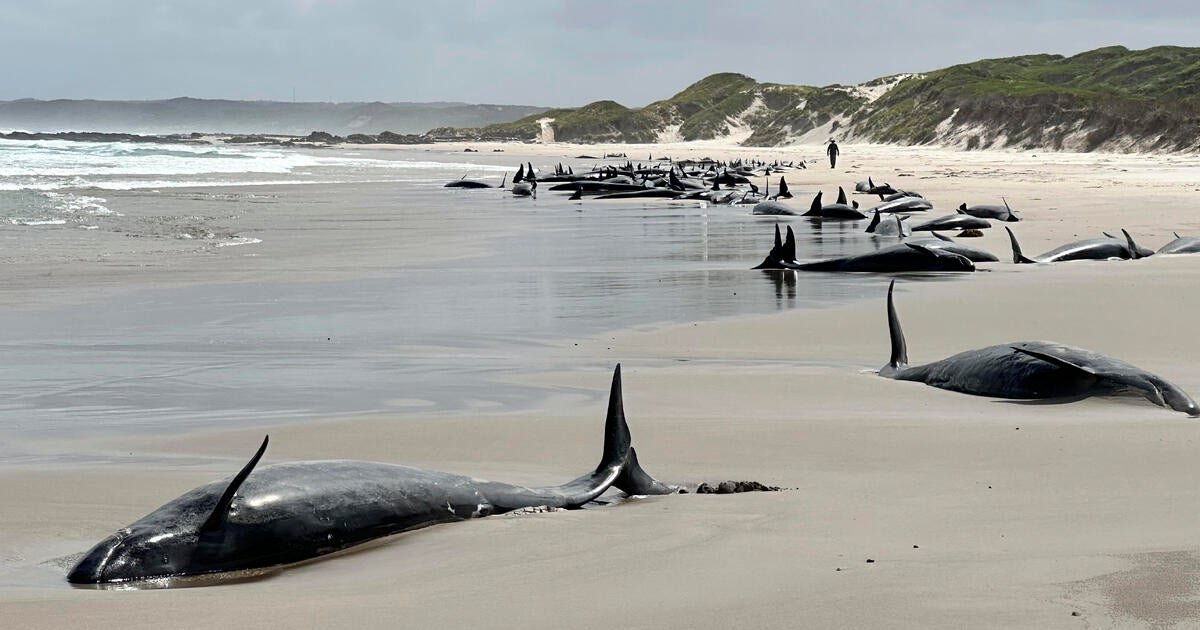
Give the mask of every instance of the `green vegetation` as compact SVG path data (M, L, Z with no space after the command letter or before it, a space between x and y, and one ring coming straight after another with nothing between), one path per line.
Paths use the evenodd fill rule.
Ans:
M752 132L745 145L773 147L826 124L867 140L913 144L952 141L968 148L998 146L1093 149L1130 143L1144 149L1183 150L1200 148L1200 48L1160 47L1134 51L1121 47L1107 47L1068 57L1057 55L1029 55L963 64L904 79L874 102L868 102L857 88L834 85L821 87L760 83L744 75L729 72L711 75L669 98L635 110L611 101L599 101L580 108L551 110L512 122L473 129L438 129L429 133L438 138L534 140L541 134L539 119L552 117L556 140L574 142L654 142L662 131L676 125L684 141L725 137L733 125L747 125ZM864 83L866 89L895 81L891 76Z
M1038 55L983 60L934 71L922 77L906 79L852 120L856 133L883 142L924 143L938 141L943 133L953 129L984 128L987 138L967 138L967 146L980 146L999 140L1010 146L1063 148L1070 134L1088 129L1079 149L1091 150L1122 138L1130 138L1146 148L1183 149L1196 146L1196 128L1200 121L1200 48L1160 47L1134 51L1121 47L1107 47L1072 56ZM938 129L947 120L946 129Z

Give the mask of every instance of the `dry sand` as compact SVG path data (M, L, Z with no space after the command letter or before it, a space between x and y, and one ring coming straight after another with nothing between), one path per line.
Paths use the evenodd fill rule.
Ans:
M192 486L231 473L253 449L261 429L72 444L79 452L145 454L146 466L65 465L0 469L1 613L6 627L672 627L914 627L1195 627L1200 625L1200 474L1196 420L1134 400L1092 400L1065 405L1015 404L881 379L870 372L887 358L883 279L863 279L870 300L840 307L619 332L556 350L579 361L578 371L512 377L591 396L564 396L537 413L423 417L315 418L308 424L272 428L271 460L351 458L406 463L515 482L550 483L582 473L598 455L608 368L624 362L626 408L642 464L654 475L672 481L752 479L789 488L781 493L646 498L602 509L492 518L417 531L364 550L295 568L252 582L199 589L114 592L69 589L62 581L66 558ZM1009 264L1004 230L996 228L973 243L1005 256L993 271L950 283L900 282L896 299L915 363L960 350L1019 339L1054 339L1118 356L1200 394L1200 337L1195 334L1200 256L1020 267ZM1162 245L1173 231L1200 234L1200 160L1194 157L1045 154L844 146L844 169L815 168L787 176L794 189L834 188L868 176L948 202L988 203L1004 193L1027 220L1014 225L1028 253L1124 227L1149 248ZM765 151L685 145L617 148L630 154L820 157L820 147ZM505 151L542 157L601 153L614 147L507 146ZM196 282L247 262L217 258L187 278Z

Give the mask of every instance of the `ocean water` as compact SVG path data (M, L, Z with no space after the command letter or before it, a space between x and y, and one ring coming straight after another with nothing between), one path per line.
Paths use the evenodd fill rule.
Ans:
M298 422L356 413L468 413L537 409L554 397L603 398L604 370L628 357L574 359L569 350L573 341L621 329L826 306L883 296L888 277L857 274L782 274L751 271L769 248L776 219L749 216L749 208L634 200L580 205L552 192L521 200L499 190L444 190L444 182L466 175L495 179L514 170L517 157L420 151L308 153L248 148L69 146L48 150L44 142L9 150L2 183L33 182L33 187L0 192L10 238L33 242L48 230L95 226L87 235L140 228L120 211L131 200L159 208L155 226L194 214L222 214L232 199L326 207L343 219L322 222L320 229L336 242L345 220L364 213L392 228L448 223L467 231L481 215L510 229L489 242L486 256L406 265L381 274L330 281L280 281L145 289L82 305L0 312L0 377L6 391L0 410L0 464L45 461L24 445L47 438ZM861 232L865 223L823 222L794 218L801 258L821 258L871 251L882 244ZM581 368L597 369L599 386L584 390L512 386L513 374ZM226 233L219 242L251 257L272 237L270 233ZM877 365L885 359L882 346L878 357L846 357L845 370ZM171 229L144 231L140 240L192 237ZM37 166L16 157L22 150ZM312 181L344 183L310 187Z
M478 174L502 171L507 167L463 161L443 162L421 159L394 160L361 158L352 150L323 155L281 148L185 144L91 143L52 140L44 141L0 140L0 220L15 225L96 227L92 218L111 212L105 205L104 191L153 190L188 187L287 185L346 182L384 182L405 180L410 174L441 170L452 164Z

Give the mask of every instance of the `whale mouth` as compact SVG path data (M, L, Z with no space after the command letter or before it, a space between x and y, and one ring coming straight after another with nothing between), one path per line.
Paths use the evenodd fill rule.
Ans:
M110 590L117 591L140 590L153 590L202 587L242 583L263 579L281 571L285 567L260 568L189 575L161 576L120 580L77 582L67 578L73 588L85 590Z

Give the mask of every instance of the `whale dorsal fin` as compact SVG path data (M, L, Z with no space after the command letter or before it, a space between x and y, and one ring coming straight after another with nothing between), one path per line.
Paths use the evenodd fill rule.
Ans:
M966 209L968 208L967 207L964 201L957 209L957 213L960 214L967 214Z
M836 203L844 205L848 204L847 203L847 199L846 194L843 187L839 186L838 191L838 197Z
M785 178L781 176L779 183L779 191L776 196L783 197L791 197Z
M889 376L908 364L907 350L906 343L894 304L893 295L896 280L892 280L889 286L887 301L887 311L891 349L889 361L880 372L882 376Z
M1058 366L1064 368L1076 370L1083 372L1091 376L1098 376L1098 374L1094 369L1079 365L1054 355L1018 346L1010 346L1013 350Z
M819 191L813 199L812 203L810 205L810 209L808 214L814 215L819 214L822 207L822 203L821 202L823 193Z
M1005 229L1009 236L1013 254L1014 264L1026 264L1038 262L1023 255L1022 251L1015 235L1012 230L1005 226Z
M880 222L880 214L878 210L875 210L873 217L871 221L867 227L865 231L868 233L873 233L876 231L877 227Z
M1137 260L1143 257L1132 236L1125 229L1121 229L1122 232L1126 239L1128 247L1130 251L1131 259Z
M514 177L513 182L515 184L523 181L525 175L524 164L520 164L517 172Z
M236 474L219 499L209 516L199 529L201 533L214 531L220 529L226 521L231 504L235 494L254 468L266 451L269 441L269 436L265 436L263 441L258 450L245 466Z

